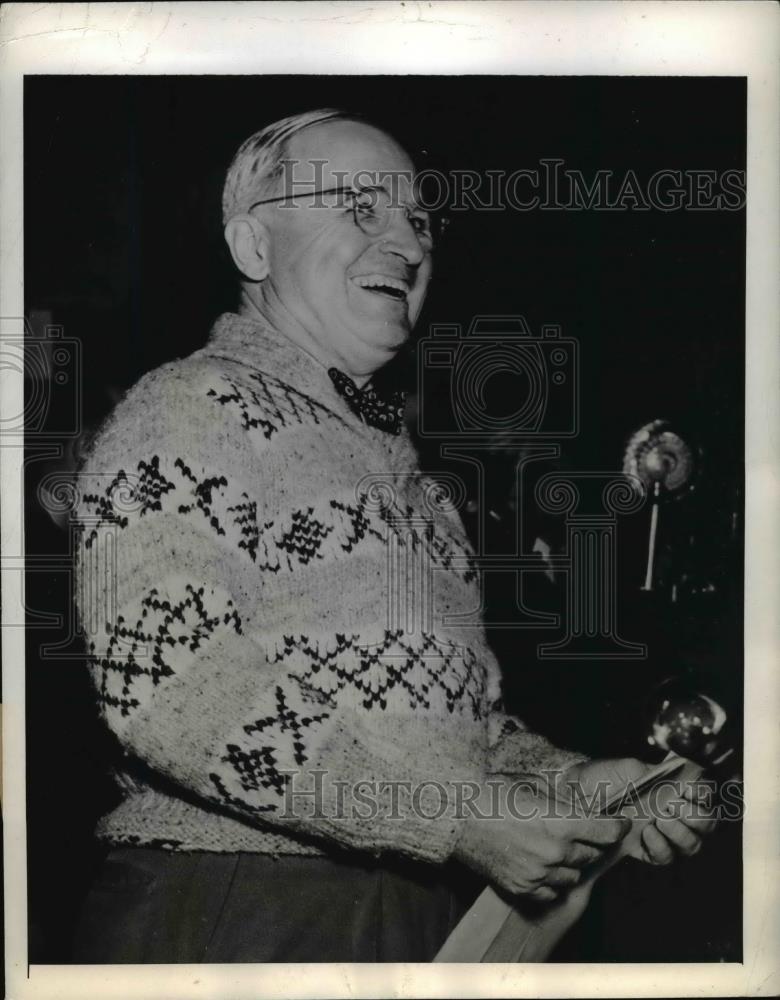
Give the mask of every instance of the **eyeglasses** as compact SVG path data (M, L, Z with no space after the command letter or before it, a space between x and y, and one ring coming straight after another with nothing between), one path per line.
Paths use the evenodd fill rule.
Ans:
M401 210L412 228L422 248L428 253L438 245L449 223L449 219L443 215L406 205L394 205L387 190L381 187L367 187L356 191L350 188L339 187L330 189L308 192L305 197L310 198L326 195L338 194L344 197L336 206L351 210L355 226L371 237L383 235L392 225L394 211ZM285 202L290 202L293 208L296 196L288 194L252 203L247 212L261 205ZM322 204L315 207L327 207Z

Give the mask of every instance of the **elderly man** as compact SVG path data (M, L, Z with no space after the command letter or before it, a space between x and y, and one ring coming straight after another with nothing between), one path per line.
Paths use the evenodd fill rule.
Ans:
M83 617L98 621L89 649L98 705L122 752L118 775L124 798L97 828L110 853L85 906L75 958L85 962L429 961L464 910L463 875L469 870L510 893L551 901L624 835L626 820L546 816L544 787L516 792L512 811L506 799L514 775L558 771L591 787L599 778L635 778L644 768L635 761L590 763L547 742L501 712L499 669L480 629L452 623L479 606L478 579L462 524L421 471L401 417L401 400L382 401L369 382L407 340L425 297L438 235L435 221L416 204L412 161L391 136L354 116L323 109L276 122L244 142L229 169L222 198L226 240L241 281L240 311L219 317L206 348L142 377L101 430L87 462L80 514L84 535L80 567ZM424 553L434 571L433 615L427 627L409 631L387 616L389 547ZM694 823L672 819L647 826L636 854L657 863L699 848ZM116 578L98 575L109 550L116 553Z

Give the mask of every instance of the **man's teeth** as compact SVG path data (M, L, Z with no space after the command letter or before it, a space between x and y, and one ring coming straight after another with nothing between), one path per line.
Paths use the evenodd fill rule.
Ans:
M360 287L387 293L397 298L406 298L409 290L407 284L399 279L382 275L363 275L353 279Z

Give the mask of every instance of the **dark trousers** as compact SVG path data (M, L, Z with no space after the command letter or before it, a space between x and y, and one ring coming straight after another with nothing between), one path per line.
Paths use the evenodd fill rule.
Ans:
M429 962L473 899L479 887L465 882L465 873L453 866L441 869L402 860L356 864L330 858L289 857L275 858L253 854L177 853L145 848L116 848L111 850L86 900L76 933L74 963L376 962Z

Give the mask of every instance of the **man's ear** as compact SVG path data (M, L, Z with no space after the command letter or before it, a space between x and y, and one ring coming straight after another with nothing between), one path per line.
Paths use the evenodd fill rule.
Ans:
M234 263L243 276L251 281L261 281L269 274L270 260L270 235L267 228L252 215L243 214L235 216L229 220L224 229L225 239Z

